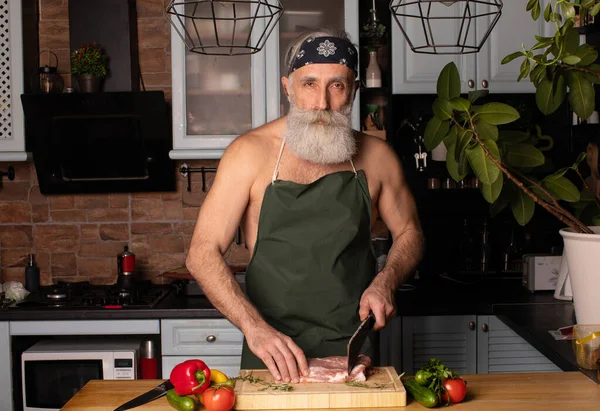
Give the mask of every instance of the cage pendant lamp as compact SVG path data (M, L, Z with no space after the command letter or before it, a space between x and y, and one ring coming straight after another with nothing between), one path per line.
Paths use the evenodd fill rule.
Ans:
M243 0L231 1L209 0L171 0L166 9L166 14L171 23L188 50L199 54L228 56L253 54L259 52L264 46L269 36L279 20L284 9L280 1L276 0Z
M413 52L425 54L467 54L479 52L495 26L501 15L503 5L502 0L391 0L389 7L392 15Z

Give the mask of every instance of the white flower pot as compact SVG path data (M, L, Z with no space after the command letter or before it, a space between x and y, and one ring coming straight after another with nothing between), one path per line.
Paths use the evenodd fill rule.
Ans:
M588 234L576 233L572 228L564 228L559 231L564 241L564 254L567 258L568 270L568 274L572 289L577 324L600 324L600 300L599 296L600 284L600 226L588 227L597 234Z

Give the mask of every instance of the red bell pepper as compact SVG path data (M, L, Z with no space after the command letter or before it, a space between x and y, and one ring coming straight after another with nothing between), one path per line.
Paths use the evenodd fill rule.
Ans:
M192 360L187 360L176 365L171 372L169 378L174 387L175 391L179 396L203 393L210 385L210 369L203 361L196 359Z

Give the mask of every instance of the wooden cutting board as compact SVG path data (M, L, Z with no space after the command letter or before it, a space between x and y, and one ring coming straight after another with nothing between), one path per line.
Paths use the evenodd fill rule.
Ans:
M351 386L341 383L307 383L293 384L293 390L287 391L261 390L265 386L244 381L237 381L235 386L236 400L235 410L258 410L301 409L360 408L395 407L406 407L406 391L396 372L393 367L374 367L375 374L368 377L366 384L373 386L377 384L388 384L383 388L368 388ZM240 376L251 375L270 382L274 381L268 370L242 370Z

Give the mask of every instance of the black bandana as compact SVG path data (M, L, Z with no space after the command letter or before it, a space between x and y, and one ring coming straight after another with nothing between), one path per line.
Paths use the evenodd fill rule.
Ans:
M288 75L299 68L311 64L340 64L345 66L352 70L357 76L358 58L358 53L354 45L347 40L336 37L311 37L303 42L293 61L292 66Z

